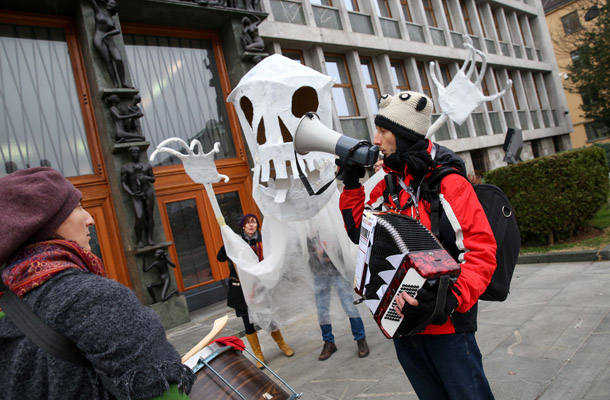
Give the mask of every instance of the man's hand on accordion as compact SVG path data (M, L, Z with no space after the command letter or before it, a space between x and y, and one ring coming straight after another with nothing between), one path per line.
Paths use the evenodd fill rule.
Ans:
M397 305L395 309L399 316L403 317L403 322L399 328L398 333L406 334L412 330L415 326L428 318L434 313L438 287L430 287L425 285L417 291L417 298L414 298L405 292L401 292L396 298ZM447 296L442 313L430 322L436 325L443 325L458 305L458 301L451 288L448 288Z

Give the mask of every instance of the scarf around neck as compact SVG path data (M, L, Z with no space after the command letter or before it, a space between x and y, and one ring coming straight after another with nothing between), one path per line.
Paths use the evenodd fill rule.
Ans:
M6 267L2 273L2 279L5 285L20 297L39 286L61 271L72 268L90 272L100 276L106 276L102 261L94 254L80 246L75 241L54 239L25 246L18 251L7 263Z

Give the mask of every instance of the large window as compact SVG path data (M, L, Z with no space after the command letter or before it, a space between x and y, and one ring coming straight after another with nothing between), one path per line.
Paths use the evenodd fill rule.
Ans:
M171 137L178 137L190 144L194 138L202 143L204 151L210 151L216 142L220 142L220 152L215 155L217 159L237 157L230 127L213 44L211 40L205 37L196 38L188 37L171 37L137 34L127 32L124 37L131 75L135 85L139 89L142 100L141 105L144 115L142 119L142 128L146 138L152 143L148 149L149 155L161 141ZM161 153L155 160L154 166L176 164L181 164L177 158L166 153Z
M399 92L402 91L410 90L410 86L409 83L408 78L404 64L401 60L390 60L393 80L394 85Z
M327 74L336 80L332 90L333 99L337 110L338 116L358 116L359 113L354 94L350 76L346 61L344 55L335 55L327 54L325 57L325 62Z
M365 81L367 93L372 112L376 114L378 111L378 101L381 95L380 94L379 87L376 79L375 72L373 64L372 59L368 57L361 57L361 64L362 74Z
M434 27L438 27L437 23L436 18L431 0L422 0L422 3L424 10L425 15L429 26Z
M9 24L0 24L0 159L0 177L17 170L30 167L49 166L58 170L66 177L95 174L83 114L89 112L81 107L81 95L86 99L83 78L77 79L77 70L72 67L79 53L75 38L65 22L50 22L50 26L25 26Z
M403 12L404 17L406 22L413 22L409 6L408 1L409 0L400 0L400 2Z

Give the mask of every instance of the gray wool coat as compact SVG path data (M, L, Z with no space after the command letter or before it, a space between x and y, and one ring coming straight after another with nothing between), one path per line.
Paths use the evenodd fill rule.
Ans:
M109 399L147 399L160 395L169 388L169 383L178 383L189 390L194 378L193 373L181 363L180 356L167 340L161 323L154 311L142 305L131 290L112 280L75 269L70 269L59 273L37 288L27 293L23 298L26 304L47 324L72 340L91 363L92 368L79 366L56 358L36 346L17 329L7 317L0 319L0 400L29 399L84 399L88 400Z

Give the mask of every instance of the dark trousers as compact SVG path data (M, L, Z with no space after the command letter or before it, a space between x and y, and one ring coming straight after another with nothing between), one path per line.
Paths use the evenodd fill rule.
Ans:
M473 332L442 335L418 335L393 339L398 359L417 395L422 400L440 400L445 399L458 400L489 400L494 398L483 369L482 357Z

